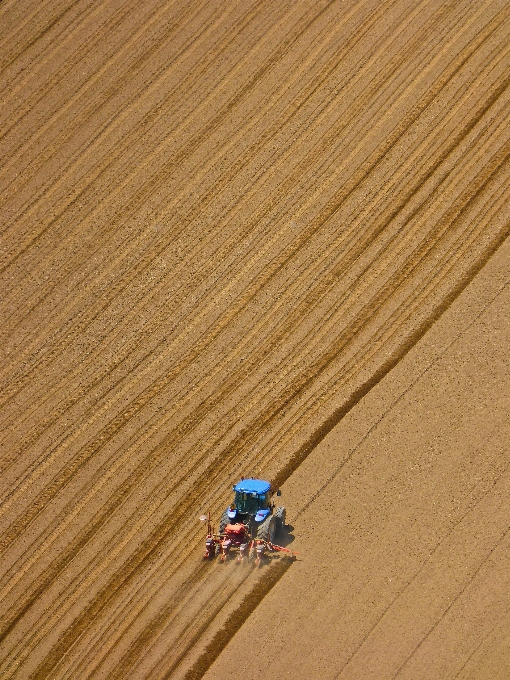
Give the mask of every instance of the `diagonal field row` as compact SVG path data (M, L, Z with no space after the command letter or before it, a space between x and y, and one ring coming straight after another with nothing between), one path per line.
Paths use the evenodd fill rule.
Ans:
M509 235L509 9L506 2L371 2L226 3L134 2L27 3L23 16L11 5L0 10L8 17L0 42L8 46L1 84L5 103L0 131L2 204L1 279L4 292L2 310L0 536L2 567L0 575L0 668L7 677L165 677L186 657L230 599L257 580L251 573L215 573L197 562L202 530L196 519L206 509L218 516L231 483L241 474L255 474L283 483L333 424L405 354Z
M285 486L302 556L252 613L246 600L215 634L189 671L174 676L220 678L236 674L251 677L274 674L289 677L367 678L504 677L508 674L508 602L506 597L509 575L505 567L510 535L505 501L510 483L510 460L508 454L508 305L510 289L509 245L508 239L455 303L384 379L325 437ZM242 652L257 639L258 659ZM241 629L235 618L251 614Z

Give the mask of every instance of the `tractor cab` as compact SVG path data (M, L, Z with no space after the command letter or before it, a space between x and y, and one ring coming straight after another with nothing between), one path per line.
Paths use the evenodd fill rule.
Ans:
M227 516L230 521L237 520L248 524L252 518L257 523L262 522L271 512L270 488L270 483L266 481L257 479L243 479L238 483L232 487L235 493L233 504L227 509Z

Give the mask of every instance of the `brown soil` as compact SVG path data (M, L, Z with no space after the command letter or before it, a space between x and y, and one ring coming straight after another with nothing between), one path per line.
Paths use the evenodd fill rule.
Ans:
M403 678L507 678L510 674L509 636L510 536L507 501L510 490L509 420L510 380L508 349L510 326L510 245L508 241L458 300L406 357L331 431L284 486L300 557L254 611L205 677L209 680L235 676L252 677ZM256 656L242 654L254 639L260 640ZM207 663L221 650L209 647Z
M0 531L0 675L8 679L79 678L268 677L508 678L508 452L508 260L510 6L503 0L401 0L257 2L6 0L0 5L1 80L0 141L2 321ZM244 473L269 479L282 488L299 560L254 569L202 562L204 528L197 518L207 510L217 519L230 498L230 486Z

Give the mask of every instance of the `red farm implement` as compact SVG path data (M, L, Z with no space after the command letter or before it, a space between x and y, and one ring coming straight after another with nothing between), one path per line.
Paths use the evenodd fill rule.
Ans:
M231 557L235 557L236 562L251 562L258 566L262 563L263 559L271 552L285 552L292 556L296 553L284 547L275 544L267 540L252 538L244 524L227 524L223 533L219 534L214 533L214 529L211 524L209 516L203 516L199 519L209 522L206 540L206 547L203 558L211 560L218 556L221 561L226 561Z

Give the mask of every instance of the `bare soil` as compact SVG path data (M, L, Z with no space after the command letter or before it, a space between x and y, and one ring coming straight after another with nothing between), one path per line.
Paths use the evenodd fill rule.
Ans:
M400 363L329 433L285 485L298 559L264 598L204 677L209 680L237 676L247 677L402 678L507 678L510 673L509 637L510 539L508 496L510 489L509 423L510 383L508 344L510 337L510 242L505 244L456 302ZM211 645L202 665L220 651ZM257 639L257 654L242 653Z
M92 678L257 677L447 678L508 678L508 450L508 269L510 6L503 0L409 0L210 2L107 0L5 0L0 6L1 301L0 430L0 676L7 678ZM282 488L292 529L286 541L301 554L294 564L276 561L257 571L201 561L204 511L218 519L240 475L262 476Z

